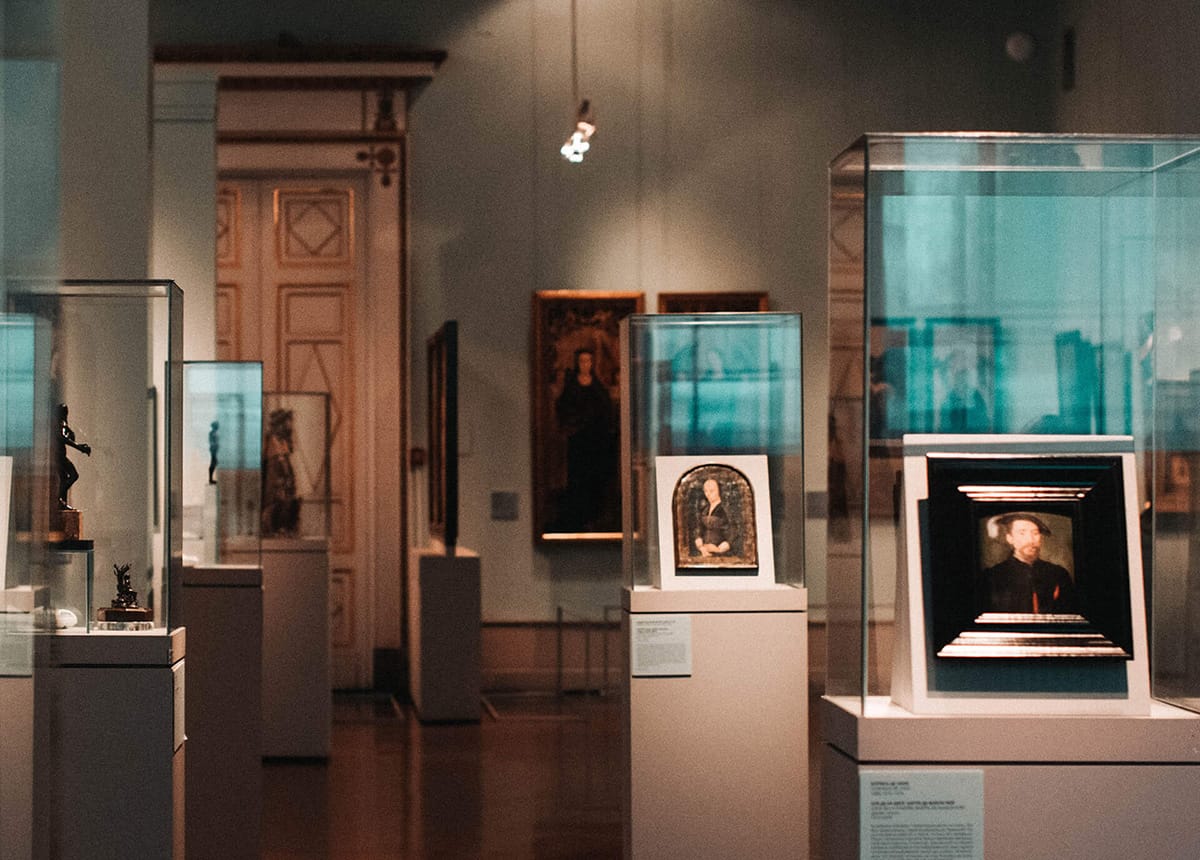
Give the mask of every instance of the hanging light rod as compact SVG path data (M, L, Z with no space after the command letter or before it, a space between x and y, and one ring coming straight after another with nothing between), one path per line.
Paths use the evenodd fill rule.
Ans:
M580 163L590 147L590 140L597 129L591 111L590 100L580 99L578 77L577 20L577 0L571 0L570 11L570 43L572 90L573 102L577 107L575 127L559 151L569 163Z
M575 128L561 148L560 152L566 160L572 163L578 163L582 162L584 155L590 148L590 140L596 129L590 110L590 102L586 98L579 103Z

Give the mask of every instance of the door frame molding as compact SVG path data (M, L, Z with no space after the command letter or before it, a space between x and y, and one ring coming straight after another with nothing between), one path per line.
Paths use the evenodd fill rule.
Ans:
M409 492L404 452L410 450L411 382L408 231L409 211L407 107L443 63L446 52L353 46L302 48L224 46L161 46L155 50L156 66L217 76L216 175L359 173L367 176L368 265L363 288L373 311L364 321L362 351L369 359L360 400L369 471L363 488L369 499L396 499L396 505L367 503L367 572L355 601L367 614L358 618L369 630L364 651L355 654L354 676L365 685L407 692L407 580L410 543ZM387 187L359 156L363 147L394 146L396 171ZM394 94L397 128L377 132L371 123L373 107L384 90ZM381 314L378 299L396 297ZM324 104L326 110L296 109Z

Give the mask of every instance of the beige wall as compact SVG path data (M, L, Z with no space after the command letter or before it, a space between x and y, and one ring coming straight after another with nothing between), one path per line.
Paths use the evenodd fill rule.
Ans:
M606 0L578 5L579 74L582 93L592 99L599 125L594 150L582 166L569 166L556 153L572 122L568 4L553 0L406 3L399 7L360 0L335 4L266 2L238 8L211 0L155 0L152 36L156 43L274 42L283 30L301 42L383 42L446 49L450 57L409 107L413 443L425 439L423 341L447 317L460 320L462 439L461 542L483 557L483 612L490 621L548 620L559 606L594 613L618 600L621 558L617 548L535 547L530 523L529 296L537 288L642 289L651 307L659 290L706 289L769 290L774 308L805 314L805 387L809 490L824 488L826 164L836 152L865 130L978 129L1035 130L1049 128L1055 76L1048 52L1020 65L1005 58L1002 43L1011 29L1027 29L1043 44L1054 43L1053 12L1034 0L962 4L948 0L902 5L884 0L844 0L684 3L673 0ZM815 522L807 545L814 604L823 595L823 522ZM516 491L522 516L512 523L489 520L489 493ZM413 529L426 510L417 496Z
M61 244L61 275L70 278L144 278L148 275L151 221L151 134L148 0L59 0L62 65L60 118Z
M1197 134L1200 130L1195 107L1197 86L1200 82L1200 8L1187 0L1159 0L1151 5L1122 3L1115 0L1068 0L1061 5L1062 27L1074 29L1076 42L1075 87L1058 95L1055 125L1061 132Z

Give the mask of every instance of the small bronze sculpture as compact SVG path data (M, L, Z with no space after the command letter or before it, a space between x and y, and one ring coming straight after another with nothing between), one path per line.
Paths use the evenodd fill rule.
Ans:
M293 414L290 409L274 409L269 416L263 451L261 532L263 536L293 536L299 531L300 499L297 494L296 479L291 460L293 449Z
M110 606L97 609L97 620L103 624L114 625L114 629L146 629L153 625L153 610L139 606L137 600L137 592L132 588L130 575L131 563L113 566L114 575L117 581L117 593Z
M112 602L112 608L138 608L137 593L131 586L131 579L129 572L132 564L128 563L120 566L114 564L114 574L117 580L117 595Z
M68 458L66 452L68 446L74 448L89 457L92 449L87 443L77 442L75 434L68 422L68 408L66 404L60 403L57 408L57 417L60 428L56 441L56 456L59 475L59 484L58 505L60 510L65 511L75 510L68 503L68 491L79 478L77 470Z
M214 474L218 464L219 438L219 422L215 420L211 423L208 438L208 443L210 455L210 461L208 469L208 483L213 484L217 483L215 479Z

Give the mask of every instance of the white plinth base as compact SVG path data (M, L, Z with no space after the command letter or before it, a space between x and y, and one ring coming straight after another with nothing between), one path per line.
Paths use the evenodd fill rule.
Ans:
M184 631L181 627L169 633L161 629L152 632L38 636L35 648L47 650L35 669L34 856L66 860L103 857L149 857L183 860L185 781L184 754Z
M262 570L256 566L219 565L183 568L183 613L188 632L188 681L191 705L187 714L189 759L186 796L186 855L197 860L216 857L256 860L261 854L262 766L262 669L263 611Z
M1200 783L1200 716L1155 701L1148 716L982 716L914 715L880 698L867 701L867 717L858 713L858 698L825 698L822 703L822 841L826 859L860 858L859 774L861 770L941 770L966 768L984 771L984 857L1059 860L1064 857L1086 857L1090 860L1128 860L1135 857L1192 858L1200 855L1200 821L1195 814L1195 786Z
M30 674L22 676L0 676L0 860L23 860L32 856L33 834L33 789L34 723L33 678Z
M737 592L626 590L622 624L628 709L624 737L629 779L624 806L625 856L636 858L803 858L808 856L807 653L806 590L783 587L771 590ZM692 672L689 677L631 677L629 643L631 625L647 614L690 615Z
M329 756L332 713L328 541L323 538L267 538L262 541L261 554L227 551L223 556L228 562L261 563L263 603L262 724L262 753L263 757L325 758Z
M409 666L411 693L417 714L422 721L476 721L480 719L481 697L481 601L480 590L481 562L478 555L460 548L454 557L434 552L413 552L409 578L408 611L410 639Z

